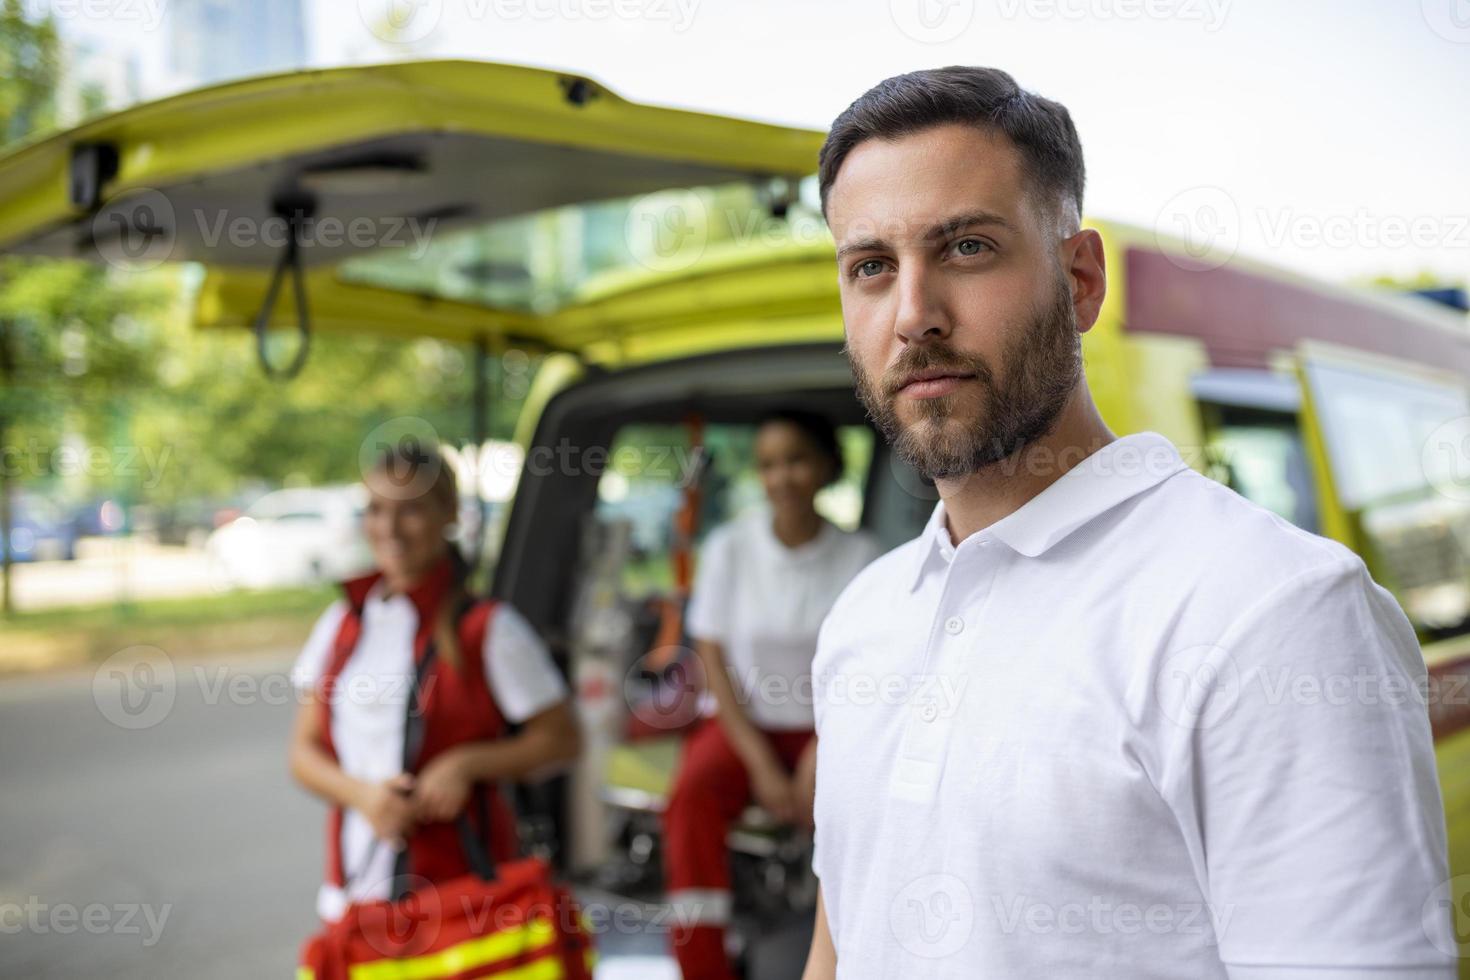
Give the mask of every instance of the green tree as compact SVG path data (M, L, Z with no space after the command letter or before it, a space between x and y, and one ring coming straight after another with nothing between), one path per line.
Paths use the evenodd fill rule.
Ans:
M59 74L59 43L55 25L49 16L38 20L29 20L22 0L3 0L0 10L0 133L8 144L53 126L55 118L55 89Z
M168 306L171 287L165 276L127 276L105 267L81 262L13 257L0 258L0 555L4 555L0 607L7 614L12 610L10 562L16 484L52 485L66 463L65 436L104 446L117 439L117 409L127 389L148 382L155 359L158 314ZM0 15L0 130L8 142L25 138L54 125L59 68L57 32L51 18L29 19L20 0L4 0Z
M131 436L152 457L171 461L147 496L165 507L194 498L232 495L243 483L316 484L350 482L361 478L359 454L366 438L380 424L405 415L425 420L443 442L460 446L470 441L474 359L469 348L429 339L415 342L367 336L322 335L313 339L311 354L301 374L287 383L270 380L258 367L252 339L242 332L202 331L171 320L155 388L136 394ZM499 384L500 361L488 365L492 409L490 436L509 437L519 401L514 386Z
M424 419L444 442L460 445L470 442L474 357L469 347L436 341L324 335L313 338L311 356L301 374L286 384L267 379L256 362L253 339L243 331L198 331L190 322L189 286L198 270L170 266L144 273L67 260L0 256L0 465L0 542L8 541L14 485L55 493L63 485L70 492L162 507L221 500L252 484L333 483L358 479L360 449L376 425L405 415ZM28 19L21 0L0 1L0 133L8 140L32 138L56 124L55 95L59 79L56 29L49 19ZM525 359L516 359L511 383L501 384L506 365L494 359L487 366L487 388L491 397L490 436L509 436L529 372ZM59 472L65 449L78 445L131 465L76 474ZM9 610L9 549L5 551L5 610Z

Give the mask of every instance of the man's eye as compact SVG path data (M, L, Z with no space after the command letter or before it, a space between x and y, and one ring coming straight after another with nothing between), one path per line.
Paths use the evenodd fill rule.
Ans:
M853 272L857 278L866 278L879 274L883 269L883 263L875 258L858 263Z
M958 253L965 256L972 256L977 255L989 248L984 242L977 239L964 239L955 244L955 248Z

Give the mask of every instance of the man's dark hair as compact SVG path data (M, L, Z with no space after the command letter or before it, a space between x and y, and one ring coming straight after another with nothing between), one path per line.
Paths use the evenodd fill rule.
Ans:
M1021 89L1008 73L994 68L954 66L913 72L888 78L862 95L836 118L819 155L819 183L822 211L826 213L828 195L845 158L857 145L870 139L894 140L936 126L955 123L972 125L1005 134L1020 153L1027 178L1042 204L1073 202L1081 218L1085 171L1081 143L1068 111L1063 105Z

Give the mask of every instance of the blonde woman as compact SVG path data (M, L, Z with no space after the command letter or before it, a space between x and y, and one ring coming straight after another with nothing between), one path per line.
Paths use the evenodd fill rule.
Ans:
M437 883L470 871L454 821L463 813L488 853L498 862L513 858L517 849L513 816L494 786L498 780L520 778L575 757L580 741L563 680L531 624L506 603L474 598L465 591L466 565L449 536L459 506L454 472L436 449L402 445L385 453L364 480L370 495L363 526L377 568L369 575L344 583L344 595L321 616L295 666L292 677L304 696L291 739L290 766L295 780L333 807L328 823L326 875L318 895L317 910L324 921L337 921L351 902L395 897L393 883L422 879ZM427 661L421 683L422 743L404 748L404 727L412 676Z

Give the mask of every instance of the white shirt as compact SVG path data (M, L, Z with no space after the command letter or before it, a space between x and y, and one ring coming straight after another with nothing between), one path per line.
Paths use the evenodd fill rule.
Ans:
M882 552L874 537L865 532L847 532L824 520L816 537L792 549L775 536L770 511L762 507L712 530L699 552L697 572L686 615L686 626L691 637L721 644L737 695L755 726L769 730L808 730L812 728L811 664L821 623L839 593L858 571ZM706 700L705 713L713 713L712 701Z
M940 503L923 534L872 563L842 594L822 627L816 662L818 748L815 863L836 948L839 978L1192 978L1453 978L1444 824L1423 690L1426 671L1413 631L1397 604L1348 549L1294 527L1185 466L1166 438L1146 432L1118 440L1088 458L1009 516L953 546Z
M404 725L419 615L411 600L400 593L384 599L381 582L370 589L363 608L361 635L335 686L331 717L331 737L339 766L351 777L375 783L402 772ZM492 614L482 652L490 692L502 716L510 723L520 723L566 698L567 689L545 646L533 628L517 611L503 601ZM348 902L388 898L395 854L391 846L374 847L375 836L368 822L357 810L347 809L342 825L341 854L349 884L347 892L327 881L318 892L317 912L325 922L339 919ZM326 667L348 605L339 599L319 618L293 668L292 679L298 690L313 690Z

